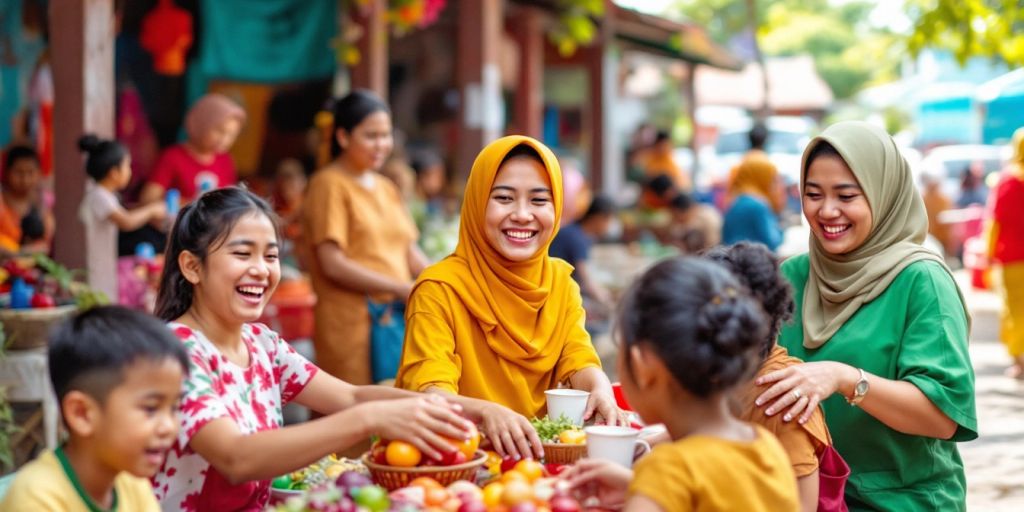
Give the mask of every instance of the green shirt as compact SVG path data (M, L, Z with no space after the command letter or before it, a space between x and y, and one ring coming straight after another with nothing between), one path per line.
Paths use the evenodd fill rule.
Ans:
M905 268L882 294L859 309L826 344L815 350L803 347L802 303L809 270L809 257L805 254L783 262L782 273L794 286L794 298L797 305L794 320L783 328L778 341L793 356L808 361L839 361L888 379L907 381L915 385L944 413L959 425L951 441L903 434L886 426L859 408L848 405L844 397L837 393L823 402L826 421L833 437L835 447L852 469L845 496L851 510L936 511L966 510L966 488L963 465L955 442L977 439L973 368L969 359L967 319L953 280L939 264L931 261L918 261Z

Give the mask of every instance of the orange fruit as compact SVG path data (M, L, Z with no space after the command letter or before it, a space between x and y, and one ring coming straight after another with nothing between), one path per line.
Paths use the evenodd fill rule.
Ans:
M527 483L529 482L529 478L524 474L514 469L507 471L501 476L501 483L508 484L514 481L526 482Z
M425 490L434 489L445 489L439 482L434 479L430 477L418 477L408 483L407 487L421 487Z
M501 496L501 502L506 505L512 506L532 500L533 496L532 486L527 481L511 481L507 482Z
M489 508L494 507L500 504L502 495L505 487L503 483L499 482L494 482L487 485L483 488L483 503Z
M422 461L422 452L412 444L401 441L393 441L388 444L385 455L388 465L400 467L415 467Z
M544 470L543 465L536 461L529 459L523 459L514 466L513 470L524 475L529 482L533 482L544 476Z
M568 430L562 431L559 435L559 441L563 444L577 445L586 443L586 435L583 431L574 429L572 430Z
M434 506L440 507L442 505L450 498L450 494L445 488L441 487L442 488L431 488L425 489L425 493L424 504L429 507Z
M470 461L474 459L480 443L480 434L475 425L472 425L470 429L470 435L469 439L464 440L448 439L448 442L456 449L462 452L468 461Z

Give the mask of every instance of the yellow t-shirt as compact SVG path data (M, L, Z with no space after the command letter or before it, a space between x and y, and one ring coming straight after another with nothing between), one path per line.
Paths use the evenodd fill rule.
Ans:
M648 456L638 460L629 490L631 496L639 495L654 501L666 512L703 511L785 512L799 510L796 480L788 458L778 441L764 429L755 425L757 438L750 442L739 442L706 436L694 435L669 444L658 445Z
M89 512L89 508L78 492L53 451L47 451L20 469L7 494L0 503L0 512ZM160 512L160 508L148 480L123 472L115 478L114 485L117 501L115 510L125 512Z

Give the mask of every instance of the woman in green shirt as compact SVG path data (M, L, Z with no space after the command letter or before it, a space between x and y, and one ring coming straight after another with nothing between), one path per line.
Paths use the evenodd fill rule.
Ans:
M967 349L969 319L961 292L941 257L921 246L927 231L927 216L907 164L886 132L862 121L835 124L809 143L803 160L803 210L812 232L809 253L789 259L781 268L793 285L798 308L793 322L783 329L778 342L806 363L766 375L755 382L766 389L756 402L769 414L783 414L784 420L804 422L821 403L837 449L852 468L845 494L850 510L948 511L965 509L966 489L962 462L955 443L977 438L973 372Z

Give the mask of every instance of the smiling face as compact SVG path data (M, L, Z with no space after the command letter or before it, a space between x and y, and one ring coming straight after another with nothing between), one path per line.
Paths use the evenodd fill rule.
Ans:
M551 183L543 164L536 159L524 156L513 158L505 162L499 169L492 186L485 211L485 232L488 243L502 256L513 262L525 261L536 255L552 236L556 222Z
M280 279L279 244L274 225L268 217L261 213L254 213L240 218L220 245L210 252L199 270L186 275L193 281L195 297L194 306L206 310L199 312L201 316L211 316L218 319L224 326L235 326L259 319ZM196 264L185 262L181 268Z
M384 111L378 111L369 115L349 132L344 129L340 129L336 132L337 140L343 151L342 156L355 171L378 170L384 165L391 153L394 145L392 121L389 113Z
M148 478L155 474L160 468L177 435L179 422L177 416L183 376L183 371L179 361L169 358L158 361L140 360L123 369L123 381L108 394L101 405L93 403L102 412L93 416L96 420L87 427L91 430L90 445L96 455L108 467L117 471L126 471L138 477Z
M866 196L855 176L846 163L839 157L832 155L821 155L814 159L808 167L802 203L804 214L813 232L825 251L831 254L846 254L860 247L869 236L872 226L872 212Z

